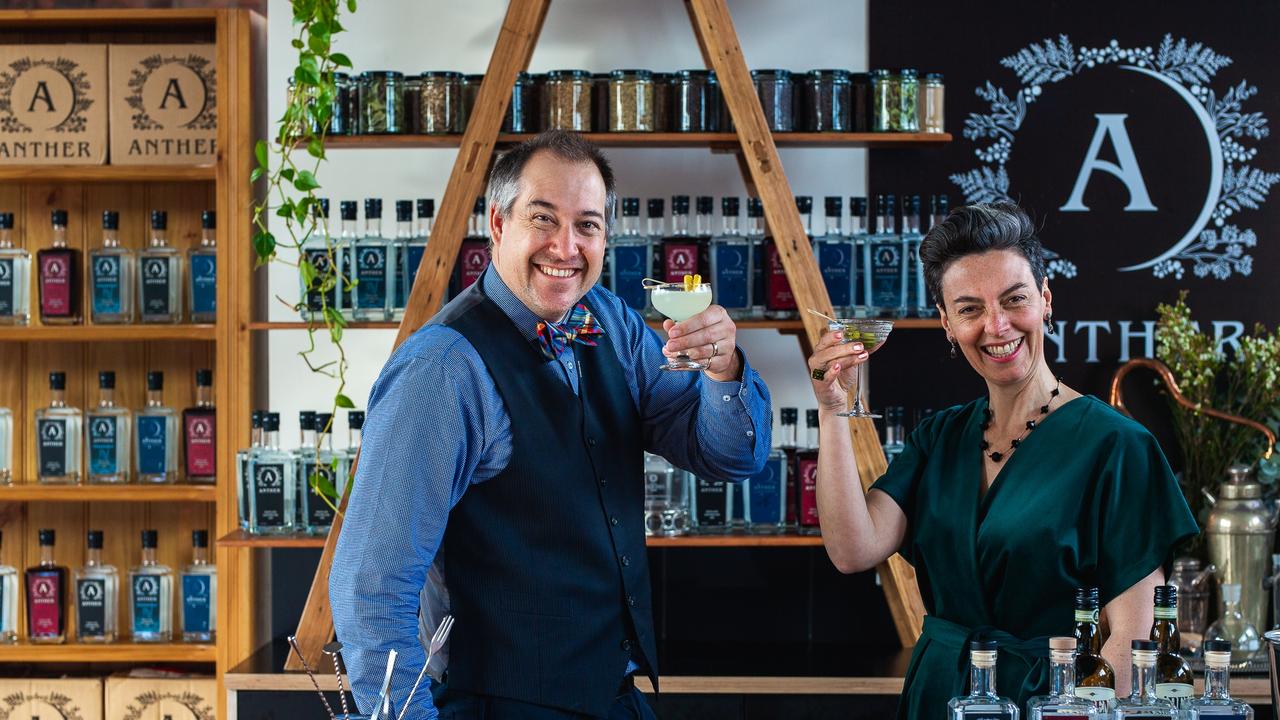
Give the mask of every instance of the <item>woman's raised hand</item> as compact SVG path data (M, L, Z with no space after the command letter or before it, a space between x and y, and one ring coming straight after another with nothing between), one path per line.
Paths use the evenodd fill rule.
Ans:
M823 334L808 362L815 394L819 407L825 410L844 411L848 404L848 391L861 364L867 361L869 354L860 342L843 342L843 331L837 330Z

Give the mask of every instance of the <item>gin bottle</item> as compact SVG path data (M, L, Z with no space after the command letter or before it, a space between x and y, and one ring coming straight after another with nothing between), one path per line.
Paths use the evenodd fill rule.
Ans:
M392 317L396 320L403 319L408 289L406 262L409 244L413 239L414 234L413 219L413 203L409 200L397 200L395 205L396 213L396 234L392 242L393 253L395 258L393 278L391 282L394 288L392 302Z
M256 534L286 534L294 531L296 491L294 457L281 449L279 442L279 413L265 413L263 421L263 446L250 453L249 474L251 489L248 500L249 532Z
M728 527L731 510L728 483L723 480L715 480L694 476L693 481L693 496L691 507L694 523L700 534L717 534L724 533Z
M1010 700L996 694L996 682L997 647L995 641L971 641L970 646L970 693L966 696L959 696L948 701L948 720L1018 720L1020 713L1018 705Z
M108 209L102 216L102 247L89 253L91 312L91 320L97 324L112 324L131 323L134 319L133 306L134 302L136 259L132 250L120 246L118 233L119 223L119 213Z
M330 206L328 198L321 198L312 208L314 228L303 241L301 261L310 264L313 278L308 282L300 279L302 303L301 313L304 320L323 321L323 312L326 307L341 312L340 298L342 279L338 271L342 249L337 238L333 238L332 247L329 247L327 230Z
M648 294L643 287L643 280L648 274L651 263L651 250L649 238L641 234L639 226L639 198L630 197L622 199L620 221L616 232L609 241L607 282L610 290L628 307L643 314L647 311Z
M364 411L353 410L348 412L348 446L343 452L345 458L346 472L342 484L338 489L339 498L344 496L354 477L357 459L359 455L362 442L363 425L366 417Z
M920 195L911 195L904 208L902 225L903 265L903 282L906 294L904 315L921 316L922 306L927 304L927 292L925 288L923 268L918 254L923 237L920 231L920 221L922 210L922 200Z
M55 371L49 375L50 406L37 410L35 417L37 445L38 482L44 484L78 484L81 480L81 446L83 415L79 408L68 407L65 399L66 377L65 372Z
M182 416L183 440L183 456L185 460L186 481L192 483L216 483L216 411L214 406L212 385L213 373L211 369L198 369L195 374L195 406L185 409Z
M139 291L141 322L146 323L179 323L182 319L182 256L177 249L167 243L167 211L155 210L151 213L151 231L148 246L139 253Z
M675 467L663 457L645 452L644 461L645 493L645 531L648 536L675 536L687 534L690 526L687 473Z
M172 638L172 608L174 577L172 569L156 561L157 531L153 529L142 530L141 537L142 547L140 564L132 568L129 573L130 599L130 620L133 642L170 642Z
M30 254L25 249L13 247L12 232L14 225L14 216L12 212L1 212L0 217L0 325L25 325L29 323L30 287L29 279L30 267Z
M806 414L807 444L803 449L798 449L795 455L797 503L797 520L801 534L818 534L820 530L816 493L819 445L819 412L815 409L807 409Z
M1102 642L1099 627L1099 589L1095 587L1076 588L1074 599L1074 613L1076 648L1075 664L1076 692L1080 696L1098 703L1107 703L1109 707L1114 705L1115 695L1115 670L1101 654Z
M0 485L11 485L13 478L13 424L12 413L8 408L0 407Z
M451 296L457 295L479 279L490 263L488 227L485 198L479 195L475 201L467 235L462 241L455 264L451 286Z
M394 244L382 236L381 223L382 200L378 198L368 198L364 201L365 213L365 231L355 244L355 290L354 319L358 321L384 321L390 318L390 303L393 298L394 286Z
M1133 668L1132 673L1132 691L1129 697L1119 700L1114 715L1114 720L1126 720L1130 718L1159 718L1167 720L1179 720L1181 714L1169 700L1159 697L1157 693L1157 664L1158 646L1155 641L1134 639L1132 643Z
M905 305L902 244L901 239L895 230L896 200L892 195L876 197L876 232L867 239L863 260L865 284L868 294L867 306L870 314L879 317L897 317Z
M86 415L86 445L88 449L88 482L92 484L129 483L131 466L131 438L132 414L128 409L118 406L114 401L115 383L115 373L111 371L99 371L99 404Z
M192 323L212 323L216 321L216 289L217 263L216 214L214 210L206 210L201 215L202 234L200 244L188 252L188 263L190 279L190 319Z
M339 264L337 270L339 279L338 287L335 291L339 295L343 316L348 320L353 319L357 293L358 271L356 260L356 249L358 240L357 229L358 204L354 201L340 201L341 230L335 245L336 260Z
M918 306L918 315L922 317L936 317L938 313L936 305L936 298L928 298L928 289L924 277L923 262L918 262L917 267L917 284L925 290L920 296ZM947 194L930 195L930 213L929 230L944 221L949 213L949 202Z
M762 203L758 197L748 197L746 210L747 220L745 234L751 246L751 284L752 302L749 317L753 319L763 319L766 314L766 275L768 263L767 240Z
M1156 674L1156 692L1159 697L1169 700L1179 710L1183 710L1194 696L1194 679L1189 665L1180 653L1181 637L1177 625L1177 587L1172 585L1160 585L1154 589L1154 619L1149 639L1157 643Z
M62 208L51 212L52 230L52 246L38 251L36 261L39 274L39 291L41 319L44 324L78 324L81 320L81 272L82 258L80 249L67 246L67 232L68 212Z
M310 470L314 468L316 453L316 415L314 411L305 410L299 412L299 444L290 453L294 459L295 508L294 529L301 531L305 530L304 504L310 483Z
M1189 703L1189 720L1197 720L1213 718L1221 718L1233 720L1252 720L1255 712L1248 704L1232 699L1229 690L1229 669L1232 662L1232 645L1229 641L1209 640L1204 643L1205 677L1204 694Z
M1223 609L1221 616L1205 631L1204 639L1229 641L1232 645L1232 664L1238 668L1246 666L1261 650L1262 640L1256 628L1240 611L1241 587L1240 583L1223 583L1220 587Z
M146 405L135 414L135 439L137 475L139 483L173 483L177 481L178 460L177 412L163 404L163 393L164 377L162 372L152 371L147 373L147 392Z
M767 317L774 319L788 319L795 316L797 307L793 291L774 238L770 236L765 239L765 252L766 260L765 277L766 291L765 304ZM811 224L812 206L812 198L808 196L796 196L795 202L807 240L811 242L812 236Z
M217 621L217 568L208 559L208 530L195 530L192 534L192 562L184 568L181 577L180 625L184 642L211 643L215 641Z
M435 211L434 200L429 198L421 198L416 201L417 223L412 235L408 241L404 250L405 257L403 277L399 286L404 288L404 302L406 306L417 276L426 247L428 241L433 229L434 215Z
M866 290L866 274L864 270L864 257L867 251L868 230L867 217L867 198L859 196L851 196L849 200L850 206L849 226L848 231L853 253L853 317L866 317L868 314Z
M703 260L708 253L704 243L700 243L700 238L690 234L689 220L690 198L686 195L677 195L672 197L671 233L663 237L654 248L653 256L654 272L653 278L666 282L681 282L685 275L701 274L705 277L712 277L707 265Z
M345 454L334 451L332 440L332 415L327 413L316 414L314 421L315 432L318 439L318 452L313 448L309 465L304 463L302 474L304 481L300 498L302 529L311 534L327 534L333 522L335 500L330 499L337 495L338 479L346 476L346 461Z
M711 255L712 285L716 294L716 302L727 310L731 318L740 319L749 316L752 306L752 283L753 277L751 263L752 249L750 239L743 235L739 226L739 197L723 197L722 202L722 233L713 239Z
M890 463L905 449L905 433L903 421L904 409L899 406L890 406L885 409L885 426L883 450L886 457L886 461Z
M784 407L779 410L780 434L780 447L785 455L788 469L786 476L785 496L786 512L784 521L787 528L794 528L798 521L798 476L797 455L800 450L798 430L798 408Z
M0 644L11 644L17 641L18 608L21 602L19 594L17 569L9 565L0 564Z
M775 534L783 531L786 526L787 455L779 448L774 448L768 456L764 468L746 481L746 492L748 496L748 527L751 532L762 534Z
M68 569L55 563L54 554L56 535L54 529L40 529L38 535L40 554L38 564L27 569L25 573L26 604L28 632L27 639L33 643L59 644L65 642L67 630L66 623Z
M657 273L657 254L660 250L665 232L665 200L661 198L651 198L647 201L646 210L646 243L648 247L647 256L649 260L649 264L645 266L645 272L655 279L663 279ZM651 319L658 319L662 317L652 305L646 292L646 303L645 316Z
M1102 717L1094 704L1075 695L1075 673L1074 658L1076 642L1074 637L1054 637L1049 640L1050 650L1050 688L1048 696L1032 697L1027 704L1029 720L1041 720L1052 718L1075 720L1091 720Z
M263 435L263 418L264 412L260 410L254 410L251 415L251 442L249 448L242 448L237 451L236 458L236 480L239 524L242 529L248 530L250 516L247 510L249 496L252 492L252 488L248 481L250 477L248 465L252 452L262 447Z
M843 201L839 196L827 196L824 201L826 221L824 233L814 240L815 255L834 311L838 317L850 317L855 303L853 299L855 268L853 237L842 232Z
M119 594L117 569L113 566L102 562L103 530L90 530L87 534L85 565L74 572L77 640L86 643L113 643L117 637L117 603Z

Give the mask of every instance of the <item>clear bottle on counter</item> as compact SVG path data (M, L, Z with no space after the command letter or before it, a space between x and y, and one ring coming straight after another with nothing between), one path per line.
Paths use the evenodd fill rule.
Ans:
M661 456L645 453L644 462L645 486L645 533L649 536L677 536L686 534L690 528L688 475Z
M360 134L400 134L406 132L405 89L404 73L396 71L366 71L359 76L358 82L359 130Z
M793 94L793 83L791 71L783 69L761 69L751 71L752 76L767 125L772 132L790 132L794 130Z
M538 86L533 76L527 72L519 72L514 82L511 99L506 113L502 129L503 133L535 133L539 131L540 127L538 120L541 116L538 110Z
M418 132L425 134L442 134L459 133L464 130L461 124L461 91L462 73L447 71L429 71L418 76L419 85L418 100Z
M677 132L720 132L721 96L720 89L714 71L708 70L691 69L680 71L674 74L672 89L673 111L673 120L671 130Z
M546 102L546 114L543 125L544 129L555 129L582 132L590 132L592 125L592 74L584 70L557 70L548 72L543 92Z
M955 697L948 702L947 716L949 720L1019 720L1020 714L1019 706L1007 698L998 696L996 678L997 648L995 641L971 641L970 646L970 691L968 695Z
M141 323L180 323L183 318L183 255L167 241L167 211L155 210L151 212L151 230L148 246L139 253L139 287L138 292Z
M1161 697L1157 693L1157 643L1153 641L1136 639L1131 642L1132 654L1132 690L1129 696L1118 701L1114 716L1114 720L1126 720L1130 718L1158 718L1164 720L1180 720L1180 713L1169 700Z
M104 543L104 535L102 530L89 530L87 534L85 564L74 572L77 641L84 643L111 643L117 639L117 605L119 594L119 574L115 567L102 561L102 551Z
M753 275L751 265L752 248L750 239L741 232L739 224L739 197L722 197L722 229L720 234L712 239L711 262L711 283L715 290L717 303L726 309L732 319L746 318L750 314L752 305L752 285Z
M811 70L802 77L802 129L813 132L850 132L852 126L851 105L852 86L849 71L836 69Z
M699 534L724 534L728 528L731 512L731 498L727 481L694 476L692 480L692 495L691 510L694 524Z
M129 571L130 601L130 622L133 643L162 643L171 642L173 633L172 614L174 583L174 574L171 568L156 561L158 534L153 528L141 531L141 561Z
M30 253L22 248L14 247L12 240L12 233L14 225L14 214L10 212L0 212L0 325L28 325L30 312L30 270L31 264Z
M117 405L114 398L116 377L114 371L100 371L99 376L99 404L87 414L85 425L88 460L87 482L91 484L117 484L130 482L132 452L131 437L132 413L127 409Z
M1032 697L1027 704L1029 720L1046 720L1050 718L1061 718L1065 720L1091 720L1102 717L1094 704L1075 695L1075 675L1074 658L1076 642L1074 637L1053 637L1049 639L1050 653L1050 688L1047 696Z
M190 321L194 323L216 323L217 268L216 210L204 210L201 216L202 234L200 244L192 248L188 252L189 295Z
M921 132L930 133L945 133L944 97L945 93L944 78L941 73L925 73L920 90L919 113L919 128Z
M1220 718L1230 720L1253 720L1255 710L1247 704L1232 698L1229 691L1229 669L1232 664L1232 646L1230 642L1217 640L1205 641L1204 649L1205 669L1204 694L1190 703L1188 716L1190 720L1206 720L1210 718Z
M1220 617L1205 631L1204 641L1228 641L1231 645L1231 665L1242 670L1262 650L1262 640L1257 629L1240 611L1241 585L1233 583L1224 583L1219 586L1223 609Z
M611 71L608 83L608 132L650 132L654 131L653 112L653 103L654 89L651 72L647 70L633 69Z
M102 247L89 252L91 319L94 324L119 324L130 323L134 321L133 304L135 287L136 257L131 249L119 246L119 213L108 209L102 215Z
M179 605L179 623L182 633L182 641L190 643L213 643L216 637L217 619L217 567L208 560L208 530L194 530L192 534L192 562L184 568L180 578L181 601Z
M83 412L78 408L68 406L66 400L66 373L61 371L54 371L49 374L50 405L36 411L35 418L37 465L37 482L41 484L78 484L81 480L81 444L83 436Z

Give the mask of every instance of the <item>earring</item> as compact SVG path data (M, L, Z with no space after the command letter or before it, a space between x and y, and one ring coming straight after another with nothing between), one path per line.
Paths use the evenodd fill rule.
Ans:
M949 336L948 340L950 344L950 350L949 355L951 359L955 359L957 356L957 346L956 342L954 338Z
M1046 333L1051 335L1055 333L1055 329L1054 325L1052 321L1052 314L1048 313L1045 317Z

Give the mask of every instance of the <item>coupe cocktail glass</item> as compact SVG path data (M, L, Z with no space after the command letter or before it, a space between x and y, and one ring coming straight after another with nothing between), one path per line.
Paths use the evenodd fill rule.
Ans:
M843 335L842 343L861 342L868 353L873 353L883 346L894 325L891 321L865 318L850 318L828 323L829 331L841 331ZM837 415L844 417L878 418L882 416L870 412L864 407L860 390L860 373L855 373L851 390L853 397L853 407Z
M651 300L654 308L664 315L677 323L684 321L705 310L710 306L712 299L712 292L709 284L696 284L688 291L685 285L677 283L671 283L653 287L651 291ZM681 353L659 369L674 371L698 371L707 369L706 365L695 361L685 353Z

